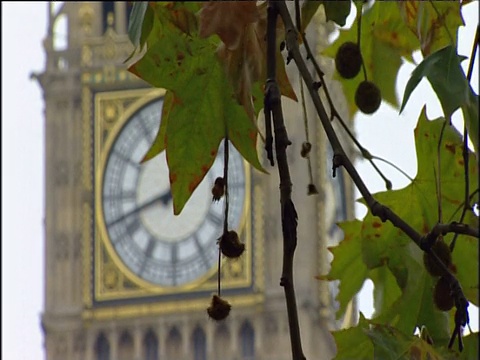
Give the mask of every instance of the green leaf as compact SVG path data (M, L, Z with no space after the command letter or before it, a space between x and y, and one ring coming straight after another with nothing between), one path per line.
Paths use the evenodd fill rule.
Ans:
M470 334L463 339L464 345L464 350L460 353L458 354L458 358L462 360L466 360L478 358L479 350L479 334L478 332Z
M333 21L340 26L344 26L346 24L346 20L350 13L351 9L351 1L325 1L311 0L307 0L302 3L301 14L301 20L303 29L306 28L317 11L319 6L323 5L325 9L326 19L328 21Z
M479 149L479 139L478 135L480 132L479 124L480 120L479 115L479 96L473 93L473 89L469 86L469 93L468 102L462 105L462 110L464 119L466 123L468 133L471 140L474 146L475 151L478 153ZM477 157L478 160L478 154Z
M479 249L479 240L473 237L464 235L459 235L456 241L456 245L452 254L452 261L456 268L456 275L461 281L461 285L464 292L469 301L479 307L479 281L478 277L479 271L479 263L478 259ZM479 226L479 218L471 211L469 211L464 222L474 228ZM446 238L448 244L453 238L453 233Z
M146 11L145 14L141 31L140 40L140 44L139 42L140 47L143 47L147 40L154 27L154 13L151 7L149 6Z
M336 298L340 307L337 313L337 318L341 317L350 301L360 290L367 277L367 268L358 255L361 251L361 243L358 238L361 230L361 223L358 219L353 221L343 222L339 225L344 232L344 238L338 246L328 248L334 256L331 269L327 276L320 276L319 279L332 280L340 280L339 292Z
M398 285L394 276L390 270L387 266L382 266L369 271L369 276L374 284L374 307L375 311L373 318L382 313L386 309L391 308L395 301L399 298L401 294L401 290Z
M156 42L150 46L143 58L129 68L130 71L156 87L168 89L171 94L167 96L164 111L165 119L163 127L159 130L157 140L147 154L146 159L165 148L169 172L175 214L179 214L195 189L204 177L214 161L220 142L225 136L225 125L229 130L229 136L237 149L243 157L259 170L263 169L259 162L256 151L256 143L257 129L242 107L233 99L233 90L215 54L216 45L212 40L202 39L197 36L178 35L178 28L165 27Z
M376 324L369 329L365 331L372 341L374 346L374 359L383 360L414 359L426 359L437 360L446 359L446 357L442 356L436 349L425 341L418 337L413 335L407 335L393 327L377 324ZM448 358L453 358L453 356L449 356Z
M148 1L137 1L133 3L132 12L131 10L128 26L128 35L130 40L135 47L139 46L142 33L142 27L143 29L145 15L148 7Z
M369 327L369 323L360 312L359 324L357 326L349 328L345 330L336 331L332 333L334 337L337 347L337 354L334 360L353 360L351 359L361 360L365 359L369 360L373 358L374 350L372 343L366 333Z
M174 96L171 91L167 91L164 97L163 101L162 114L161 119L160 126L155 139L150 148L145 155L141 161L142 163L149 160L153 158L159 154L166 149L166 142L165 137L171 109L172 109Z
M450 45L457 45L456 33L459 26L464 25L463 19L461 13L461 3L458 1L398 1L397 4L400 9L400 13L411 33L417 37L420 43L422 53L425 57L433 53L438 50Z
M354 292L351 288L358 283L350 268L360 273L362 278L366 272L375 284L375 321L393 326L405 334L412 334L416 327L427 326L435 343L442 344L447 343L453 326L452 319L448 313L437 310L433 303L433 288L437 280L429 275L423 265L423 253L413 241L389 222L383 223L369 212L359 227L357 222L343 223L345 236L350 238L341 249L342 241L337 248L331 249L335 256L331 272L326 278L346 279L347 288L340 287L338 298L344 304L348 303L349 297ZM427 233L439 222L436 185L438 175L441 181L442 222L448 223L459 218L464 196L464 165L462 151L463 145L461 135L452 127L446 125L445 119L427 120L425 107L419 119L414 133L415 137L418 165L418 172L413 182L403 189L374 194L376 199L390 208L405 221L422 234ZM478 239L463 235L458 237L453 259L457 276L469 301L476 303L478 298L478 277L471 274L478 274ZM476 189L478 180L478 166L473 154L469 154L469 173L470 189ZM478 227L478 217L472 212L468 212L465 223ZM440 168L437 160L440 138L443 138L440 147ZM358 258L358 242L361 243L361 263Z
M478 134L479 127L478 104L478 95L475 95L461 67L461 62L465 57L457 55L455 46L448 46L432 54L426 58L414 70L406 86L400 112L403 110L411 95L421 80L425 77L428 79L440 101L445 117L449 118L458 108L462 108L465 120L470 134ZM478 149L478 136L471 136L476 149Z
M333 21L340 26L345 26L347 17L349 16L351 9L351 1L338 0L336 1L322 1L325 8L325 12L327 21Z
M319 6L321 5L323 1L313 0L306 0L302 3L301 10L301 22L303 30L305 30L309 24L311 20L317 11Z
M399 13L396 2L375 2L372 7L365 11L362 17L362 26L360 43L361 51L366 70L368 80L374 82L379 88L383 99L394 107L398 107L398 102L396 94L396 82L398 71L402 62L402 57L410 58L412 53L419 47L418 39L409 31ZM343 79L336 71L334 77L341 82L349 107L352 117L358 109L354 100L356 90L360 82L364 80L363 70L354 79ZM339 47L347 41L357 42L358 17L349 30L340 29L340 34L336 41L322 53L325 55L334 58Z

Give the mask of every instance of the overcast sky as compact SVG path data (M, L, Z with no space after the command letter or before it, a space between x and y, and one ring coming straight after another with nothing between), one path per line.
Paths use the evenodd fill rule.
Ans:
M42 43L46 30L47 2L2 2L2 246L2 360L43 360L43 337L40 327L40 315L43 307L44 181L43 174L44 158L44 125L42 96L39 85L29 78L31 72L43 71L45 58ZM363 116L358 118L356 123L359 139L372 153L392 161L413 177L416 171L413 128L426 98L430 105L427 112L431 118L441 115L440 108L427 83L422 82L411 98L405 113L400 116L385 104L373 117ZM478 3L467 5L464 14L468 27L460 31L460 54L469 56L475 27L478 22ZM372 192L383 190L384 184L367 164L359 164L359 169ZM407 180L391 167L380 165L392 180L395 189L407 185ZM401 68L399 85L402 90L413 67L405 66ZM471 311L472 328L478 329L478 311ZM478 61L474 75L473 89L478 93ZM361 304L365 312L371 312L371 306Z

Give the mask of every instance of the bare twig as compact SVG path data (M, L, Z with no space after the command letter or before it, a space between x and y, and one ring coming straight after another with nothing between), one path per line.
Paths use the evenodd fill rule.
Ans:
M425 234L425 241L430 242L428 243L433 243L438 236L448 234L446 233L451 233L467 235L477 238L479 238L480 234L479 229L470 227L468 224L465 224L454 222L447 224L436 224L426 236Z
M265 100L266 110L272 114L275 139L275 149L280 181L280 196L283 242L283 265L280 285L284 287L286 301L291 343L292 356L293 360L306 360L302 348L296 301L293 278L293 259L297 241L297 214L291 198L292 186L286 152L287 146L291 144L288 138L284 122L280 98L280 91L276 79L276 22L278 14L274 1L268 1L267 29L267 77L265 95Z
M463 210L459 220L459 222L463 222L466 215L467 211L471 210L471 207L469 199L469 160L468 137L468 132L466 122L464 118L463 141L463 152L464 168L465 190L465 197ZM477 25L477 29L473 43L469 63L467 74L467 79L470 83L472 75L479 41L480 25ZM453 251L454 250L458 234L455 234L450 244L450 250Z
M374 162L373 160L375 159L384 161L398 169L395 165L376 156L372 156L368 150L362 146L358 140L355 137L337 110L334 104L324 78L325 74L320 68L314 56L304 33L298 33L301 35L307 56L306 55L307 60L310 60L320 81L315 83L315 88L317 89L322 88L329 104L330 114L330 120L337 119L347 134L357 147L362 155L372 166L379 175L384 181L385 185L388 190L392 188L392 183L382 172ZM400 170L405 175L408 177L404 172ZM296 28L299 28L298 23Z

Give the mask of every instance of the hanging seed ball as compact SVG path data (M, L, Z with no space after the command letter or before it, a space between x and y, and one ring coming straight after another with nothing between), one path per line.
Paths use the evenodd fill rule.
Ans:
M245 245L240 242L238 234L232 230L224 233L220 239L219 244L221 251L223 255L229 258L236 258L240 257L243 253L245 249Z
M382 100L381 95L380 89L372 82L368 81L362 81L359 85L355 93L355 103L360 110L366 114L371 114L378 110Z
M212 201L219 201L223 196L225 192L225 182L223 177L217 177L212 188Z
M307 158L311 150L312 146L310 142L303 142L302 144L301 155L303 158Z
M336 68L338 72L343 78L350 79L355 77L360 71L362 63L362 58L360 50L357 44L352 42L344 42L339 48L336 54L335 58L335 62Z
M231 305L225 300L216 295L213 295L210 306L207 308L207 312L210 318L215 319L213 320L219 321L223 320L228 316L231 309Z
M449 246L442 240L438 239L432 247L436 254L442 261L447 268L450 268L452 265L452 257ZM426 252L423 252L423 260L425 268L431 276L441 276L443 273L441 268L437 264L432 256Z
M436 306L439 310L444 311L448 311L452 309L454 305L454 300L451 294L450 286L448 282L444 277L440 277L437 282L434 289L433 295L433 299Z

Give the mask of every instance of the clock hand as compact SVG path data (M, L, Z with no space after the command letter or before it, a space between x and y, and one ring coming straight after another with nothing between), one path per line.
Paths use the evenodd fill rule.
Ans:
M139 206L135 208L129 212L121 216L107 225L112 226L139 212L155 204L159 201L161 201L164 205L168 204L168 203L172 197L170 190L169 189L166 193L158 195L154 197L150 200Z

